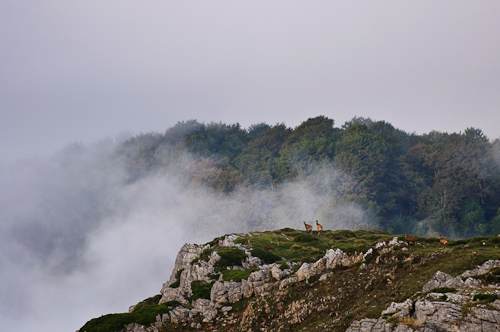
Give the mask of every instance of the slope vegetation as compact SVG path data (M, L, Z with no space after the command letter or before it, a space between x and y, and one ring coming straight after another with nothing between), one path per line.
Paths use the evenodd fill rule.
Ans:
M454 277L490 260L500 260L499 237L482 237L450 241L446 250L436 238L416 237L415 244L408 245L403 235L398 237L382 231L325 231L321 236L287 228L274 231L227 235L204 245L185 245L179 253L171 278L163 287L160 294L134 306L129 313L106 315L89 321L81 328L80 332L123 331L300 331L344 331L354 324L371 326L380 320L384 311L419 295L438 271ZM487 287L500 279L498 271L494 269L474 278L484 283L477 297L470 295L462 305L470 312L471 308L497 301L497 294ZM416 328L410 314L402 314L384 324L395 327L398 323L405 324L410 331ZM451 288L436 291L440 293L454 292ZM353 327L353 331L364 331Z

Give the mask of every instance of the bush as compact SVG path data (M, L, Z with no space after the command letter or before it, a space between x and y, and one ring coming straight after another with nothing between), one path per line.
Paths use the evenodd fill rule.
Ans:
M180 282L181 274L182 273L184 269L179 269L176 273L176 281L170 285L169 286L169 287L174 288L178 288L180 286Z
M252 255L261 259L264 263L269 264L271 264L281 260L281 258L273 253L259 248L256 248L251 250Z
M208 283L204 281L200 280L195 280L191 282L191 286L192 294L188 299L191 303L192 302L198 299L210 299L211 291L211 289L215 281Z
M222 275L223 275L222 279L225 281L231 281L240 282L241 280L248 279L251 273L258 270L258 268L251 268L253 269L243 270L245 271L239 270L226 270L222 271Z
M482 293L474 295L473 300L473 301L480 300L478 301L488 302L492 302L498 299L498 295L494 294L480 294Z
M217 268L217 272L224 270L229 266L241 266L242 261L248 257L243 250L238 248L232 247L224 247L219 249L217 252L221 258L216 264Z
M296 236L295 236L293 240L295 242L304 243L313 242L317 242L318 240L318 238L314 236L307 234L301 234Z
M446 287L440 287L442 288L438 288L431 290L431 292L438 293L456 293L458 289Z
M136 323L147 326L155 322L158 314L168 313L173 305L175 305L179 302L174 303L154 304L143 305L135 308L134 312L128 313L109 314L88 321L79 331L94 332L101 332L118 331L122 330L124 326L133 322Z

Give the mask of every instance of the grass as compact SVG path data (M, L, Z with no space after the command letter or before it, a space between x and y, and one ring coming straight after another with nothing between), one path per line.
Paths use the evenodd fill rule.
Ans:
M409 248L406 244L395 248L393 252L380 254L375 248L372 255L367 256L367 261L370 265L369 270L360 269L360 264L349 267L339 267L332 269L333 275L320 283L317 278L310 278L309 283L301 282L290 284L285 291L281 290L272 291L271 295L273 300L255 308L253 328L269 326L270 322L283 327L283 331L318 331L322 330L343 331L355 320L380 317L382 311L392 302L402 302L419 292L438 270L456 276L467 270L472 269L490 259L500 259L500 240L496 237L480 237L451 241L446 252L442 247L437 238L425 238L416 236L416 242L420 244ZM395 235L380 231L352 231L346 230L326 231L319 237L316 232L312 236L304 231L287 228L280 230L239 235L235 242L245 246L265 263L281 263L282 270L288 266L285 262L313 262L324 256L328 249L340 249L348 253L365 252L379 242L389 242ZM169 306L159 306L155 298L150 298L130 314L119 314L107 315L88 322L85 326L87 332L115 331L122 329L124 324L149 320L155 321L156 312L170 310ZM217 274L221 274L224 281L240 281L247 278L256 268L243 271L239 270L227 270L228 266L240 266L246 255L244 251L238 248L218 246L219 238L210 242L212 248L203 252L199 259L207 260L214 250L222 257L216 266ZM316 308L322 307L322 310L312 310L302 322L295 324L280 320L284 311L293 303L302 300ZM193 295L191 301L197 298L209 298L212 284L199 281L192 284ZM245 299L235 304L232 313L240 317L251 302L260 301L255 297L251 299ZM496 283L500 278L500 267L485 275L475 277ZM477 303L487 303L495 300L497 295L477 294ZM432 291L445 294L457 290L440 288ZM222 331L234 331L226 327L222 328L215 323L213 327ZM188 331L188 327L177 326L179 331ZM410 322L406 325L418 326L419 322ZM324 300L325 297L335 298L330 302ZM380 264L373 264L378 256L380 260ZM398 239L404 241L404 236L399 234ZM139 318L140 309L145 311ZM297 263L295 270L301 265Z
M130 313L118 313L105 315L89 321L79 330L83 332L106 332L122 330L125 325L132 323L136 323L147 326L155 322L158 314L168 313L171 309L180 304L175 301L161 304L153 303L147 300L143 301Z
M255 248L251 250L252 256L260 258L265 264L271 264L281 260L282 258L275 254L270 251L263 249L259 248Z
M457 291L458 290L454 288L442 287L440 288L436 288L430 291L430 292L437 293L456 293Z
M493 302L499 298L498 295L494 294L483 294L479 293L481 294L475 294L473 298L473 301L480 301L483 303L488 303Z
M211 291L212 287L215 282L214 280L210 283L200 280L195 280L191 282L191 286L192 294L188 299L191 303L201 298L202 299L210 299Z
M232 281L239 282L244 279L248 279L248 278L252 272L254 272L258 270L258 268L250 268L252 269L244 270L226 270L222 271L223 278L223 281Z

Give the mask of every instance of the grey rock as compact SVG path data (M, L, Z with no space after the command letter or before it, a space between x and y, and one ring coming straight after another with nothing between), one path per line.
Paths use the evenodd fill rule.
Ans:
M171 311L170 314L171 321L175 323L179 323L187 321L189 317L190 311L190 310L181 306L178 306Z
M392 332L391 324L387 323L384 319L363 319L359 321L354 321L351 325L345 332Z
M475 269L464 272L461 276L465 278L468 277L482 275L487 273L493 268L500 267L500 260L490 260L475 268Z
M440 271L438 271L431 280L424 285L423 290L424 293L432 290L438 288L460 288L464 284L463 280L459 277L453 277L450 275Z
M293 276L286 279L281 280L279 287L280 290L287 287L288 285L299 281L299 278L297 276Z
M415 310L414 317L419 320L427 322L427 324L431 326L435 326L437 330L450 331L450 328L458 319L462 318L462 307L456 304L451 303L447 302L432 302L425 300L420 300L415 303Z
M405 317L409 317L413 311L414 303L411 299L407 299L406 301L402 303L398 303L392 302L388 308L382 312L382 315L392 314L397 317L401 319Z

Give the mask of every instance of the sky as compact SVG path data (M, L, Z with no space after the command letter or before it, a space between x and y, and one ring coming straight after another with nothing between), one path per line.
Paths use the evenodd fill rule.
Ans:
M432 131L458 132L470 127L480 128L491 139L500 138L500 19L500 2L496 1L361 1L169 1L93 0L74 2L58 0L0 0L0 320L4 329L20 331L75 331L91 318L109 313L127 311L129 306L157 293L169 278L176 254L184 242L204 243L227 232L245 231L245 215L266 211L253 217L277 221L268 227L285 227L287 221L337 213L322 206L335 206L318 195L311 183L285 184L282 193L260 192L246 199L259 209L251 212L238 195L227 199L183 188L181 176L173 170L160 179L151 177L130 185L123 185L123 170L109 158L116 138L122 135L164 131L180 121L239 123L245 128L261 122L295 127L310 117L324 115L335 120L336 127L357 116L386 121L403 130L420 134ZM365 220L364 212L350 206L341 212L357 220ZM276 210L266 204L282 197L290 204ZM65 147L76 141L86 145L75 155ZM324 225L329 229L353 225ZM227 223L227 216L242 223ZM314 183L324 183L320 173ZM325 170L331 179L336 170Z
M195 119L201 122L239 123L244 127L263 122L270 124L281 123L293 128L310 117L324 115L335 120L338 127L356 115L386 121L407 132L426 133L432 130L458 132L470 127L480 128L491 140L500 137L500 41L500 4L496 1L483 1L479 4L468 1L316 1L312 4L301 1L142 1L122 0L71 2L59 0L20 0L16 1L0 1L0 141L0 161L9 162L28 156L49 154L71 142L91 143L123 133L163 132L179 121Z

